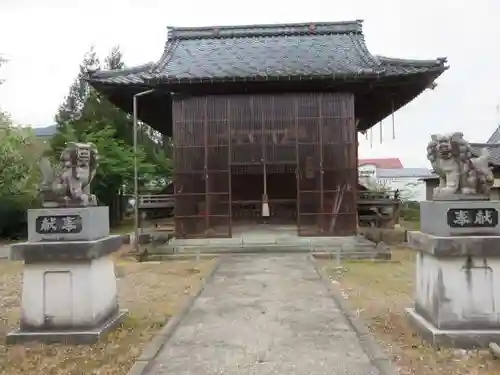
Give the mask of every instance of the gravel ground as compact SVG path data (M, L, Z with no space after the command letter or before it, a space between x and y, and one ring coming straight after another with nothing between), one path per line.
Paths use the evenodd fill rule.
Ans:
M393 254L393 262L385 263L375 262L345 262L342 270L335 270L336 265L327 261L323 263L330 275L333 283L339 288L354 310L362 316L383 347L392 355L393 362L399 367L399 375L500 375L500 360L495 360L487 350L477 350L445 349L437 351L426 344L420 338L409 324L405 316L404 309L412 305L412 298L414 287L415 267L414 263L415 253L407 249L394 249Z
M88 346L45 345L34 343L23 346L5 347L5 335L18 326L20 311L20 293L22 264L17 262L0 261L0 375L29 375L33 374L56 375L119 375L126 374L150 339L182 305L189 295L195 293L201 284L202 279L208 274L215 264L215 260L189 261L174 261L158 263L138 263L132 260L121 258L116 260L120 301L121 307L129 309L129 316L122 327L97 344Z

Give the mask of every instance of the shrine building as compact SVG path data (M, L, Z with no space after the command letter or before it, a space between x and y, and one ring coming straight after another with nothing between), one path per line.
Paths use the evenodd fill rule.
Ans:
M138 117L173 141L176 237L180 238L231 237L236 227L259 222L269 225L289 225L295 227L299 236L348 236L356 234L358 223L357 212L358 186L358 132L364 132L414 99L426 89L434 87L434 82L447 68L445 57L428 60L406 60L372 55L365 44L361 21L344 22L184 28L170 27L162 58L157 62L118 71L98 71L89 73L89 81L95 89L124 111L133 113L133 96L154 88L154 92L137 97Z

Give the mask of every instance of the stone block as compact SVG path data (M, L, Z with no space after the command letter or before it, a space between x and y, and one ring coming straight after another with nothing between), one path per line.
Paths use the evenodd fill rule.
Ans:
M448 237L436 236L418 231L408 231L408 243L411 248L438 257L464 257L468 256L479 257L500 257L500 236L462 236Z
M433 344L442 344L460 347L476 347L483 346L485 340L493 336L500 337L500 310L496 310L500 303L500 290L494 286L500 284L500 236L480 236L440 237L418 232L409 232L409 244L417 250L416 261L416 275L414 308L408 312L410 319L422 333L424 338L431 340Z
M407 308L406 313L410 323L419 333L421 337L434 347L446 347L468 349L487 348L491 342L500 342L500 329L468 330L453 329L449 330L438 329L431 323L412 308Z
M98 239L109 235L109 208L105 206L96 206L92 207L51 208L32 209L28 211L28 241L32 242L49 241L89 241Z
M67 340L68 336L79 332L83 335L98 336L111 325L115 324L122 314L119 309L116 278L113 260L109 257L102 257L83 262L33 263L24 265L23 275L20 329L15 331L11 334L10 342L17 342L24 339L50 341L51 336L59 336L60 340Z
M122 323L128 312L127 310L119 310L116 315L111 316L108 320L97 327L83 330L78 329L74 330L70 329L58 330L34 331L18 329L6 335L6 345L17 345L33 341L42 342L48 344L60 343L68 345L88 345L96 343L109 333L118 327Z
M11 260L24 260L26 264L40 263L61 262L72 263L92 260L104 257L118 250L123 245L123 237L120 235L114 235L90 241L74 241L30 242L20 243L12 245L11 256Z
M420 228L421 232L437 236L494 235L500 235L499 213L500 211L500 201L479 201L472 200L468 201L424 201L420 203Z

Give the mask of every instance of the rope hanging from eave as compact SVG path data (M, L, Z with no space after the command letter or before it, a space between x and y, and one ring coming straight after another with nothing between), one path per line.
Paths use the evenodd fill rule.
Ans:
M382 119L379 123L380 139L380 144L384 143L383 142L383 124Z
M395 124L394 107L394 100L392 97L391 102L391 112L392 124L393 140L395 139Z
M374 147L373 146L373 127L371 127L370 130L369 139L370 137L370 148Z

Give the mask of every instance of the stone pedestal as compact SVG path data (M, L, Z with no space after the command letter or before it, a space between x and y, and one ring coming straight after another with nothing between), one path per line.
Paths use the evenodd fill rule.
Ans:
M500 236L499 212L500 208L500 201L424 201L420 203L420 217L421 221L420 230L423 233L446 237L451 236L462 236L479 235L492 236L490 235Z
M109 221L109 207L101 207L52 208L34 209L28 210L28 242L47 241L58 241L93 240L105 237L110 234Z
M122 237L109 235L108 214L108 207L84 207L86 208L42 209L33 210L28 213L29 223L28 228L30 241L12 246L12 260L24 260L22 298L22 311L19 329L7 335L7 344L36 340L45 342L90 343L97 341L100 337L118 324L126 312L119 309L116 280L113 260L108 256L119 249L122 244Z
M500 285L500 231L498 227L499 201L440 201L432 202L428 201L421 204L421 232L408 232L408 240L411 247L417 250L415 306L407 310L410 321L417 327L424 339L436 346L440 345L463 348L486 347L493 341L500 341L500 288L494 286Z

